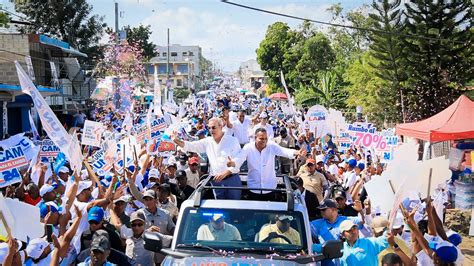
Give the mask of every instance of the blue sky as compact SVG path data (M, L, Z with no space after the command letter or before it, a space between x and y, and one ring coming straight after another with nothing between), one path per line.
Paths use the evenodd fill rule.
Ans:
M118 1L121 14L119 22L120 27L127 25L133 26L144 25L151 25L153 33L150 40L159 45L166 45L166 29L170 27L170 42L185 45L200 45L205 57L217 63L218 67L222 68L227 71L236 71L241 63L246 60L256 58L255 51L265 34L267 26L277 21L287 22L291 27L296 27L301 21L276 16L245 9L222 3L218 0L88 0L93 6L93 13L105 16L105 22L112 27L114 26L114 2ZM340 2L345 11L360 7L365 3L371 3L371 0L238 0L231 1L260 8L323 21L330 21L331 15L325 10L333 4ZM5 7L11 6L7 0L1 0Z

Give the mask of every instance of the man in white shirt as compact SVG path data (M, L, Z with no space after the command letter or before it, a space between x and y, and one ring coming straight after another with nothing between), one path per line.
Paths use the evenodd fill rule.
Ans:
M173 141L186 152L206 153L208 157L210 166L209 174L215 178L211 183L215 186L223 186L238 187L242 186L239 174L239 168L229 167L227 165L228 158L237 156L241 149L237 139L229 135L225 135L223 131L224 123L222 119L218 118L212 118L209 122L209 129L211 136L194 142L183 141L177 138L177 134L174 134ZM214 192L216 199L240 199L241 194L241 190L228 190L216 189Z
M234 163L238 169L247 159L248 171L247 186L250 188L262 188L275 189L277 186L277 180L275 170L275 156L280 156L292 159L296 156L304 156L307 151L290 149L282 147L272 141L268 142L268 136L266 130L262 128L257 128L255 134L255 142L247 143L237 157L235 157L235 162L231 161L228 165L232 167ZM257 198L262 199L262 197L268 200L274 199L274 194L269 191L251 190L250 195L251 199Z
M267 133L268 139L272 140L274 137L274 131L272 125L268 124L268 116L266 112L262 112L259 116L260 120L260 124L259 122L253 129L254 133L258 128L263 128L265 129Z
M231 130L233 134L233 136L237 138L242 148L245 144L249 143L250 140L248 132L250 128L252 123L251 119L245 116L245 112L244 110L240 110L238 114L238 118L237 120L233 120L232 122L227 124L227 125Z

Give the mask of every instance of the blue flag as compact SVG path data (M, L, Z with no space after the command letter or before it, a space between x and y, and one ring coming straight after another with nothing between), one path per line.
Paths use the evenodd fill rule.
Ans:
M60 152L59 152L55 161L53 164L53 169L56 174L60 173L59 172L59 169L65 165L66 161L66 157L64 153Z

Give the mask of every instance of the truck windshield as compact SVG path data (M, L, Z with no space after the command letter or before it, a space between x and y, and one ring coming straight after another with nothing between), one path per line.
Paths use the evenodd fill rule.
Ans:
M189 247L195 245L199 245L217 249L240 251L241 250L273 251L296 252L307 251L306 229L302 213L293 211L246 210L238 209L225 209L195 208L189 207L184 211L177 238L177 247Z

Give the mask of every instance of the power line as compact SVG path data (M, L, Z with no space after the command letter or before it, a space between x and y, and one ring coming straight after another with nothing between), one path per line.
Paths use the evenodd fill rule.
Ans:
M259 8L254 7L236 3L225 0L220 1L226 4L232 5L246 9L254 10L254 11L266 13L284 17L300 20L314 22L312 23L320 24L337 27L347 28L364 31L368 31L390 35L394 35L392 32L385 31L381 30L373 29L341 24L327 22L310 19L292 15L281 13ZM464 44L464 42L443 38L435 38L426 36L407 34L401 33L397 33L396 35L406 37L422 39L438 41L451 41L449 42Z

